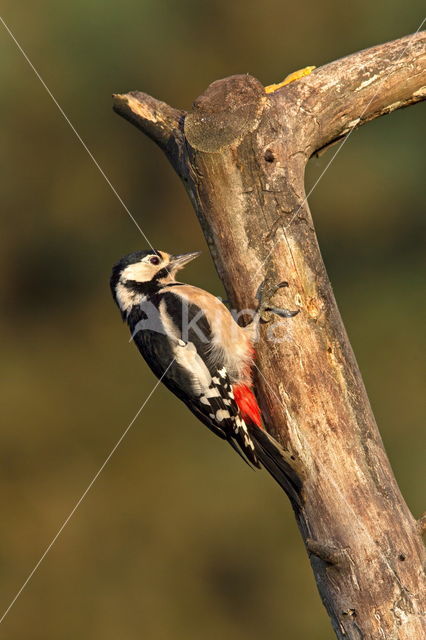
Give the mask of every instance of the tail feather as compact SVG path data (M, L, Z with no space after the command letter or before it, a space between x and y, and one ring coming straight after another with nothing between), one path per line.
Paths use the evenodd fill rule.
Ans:
M295 508L300 508L302 504L301 498L302 480L288 460L290 456L282 448L277 441L264 430L252 425L250 429L250 435L254 443L256 454L260 462L287 494Z

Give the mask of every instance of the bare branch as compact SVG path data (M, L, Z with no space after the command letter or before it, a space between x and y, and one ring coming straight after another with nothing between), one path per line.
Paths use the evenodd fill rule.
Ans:
M272 102L285 113L289 101L296 107L311 114L317 125L315 132L307 142L311 145L312 153L329 144L370 120L426 99L426 32L424 31L400 39L370 48L323 66L297 82L289 85L271 95Z
M113 109L120 115L133 124L147 135L163 149L167 150L171 143L173 144L175 140L179 135L179 131L184 113L171 107L167 104L148 95L148 94L138 91L133 91L125 94L113 94Z

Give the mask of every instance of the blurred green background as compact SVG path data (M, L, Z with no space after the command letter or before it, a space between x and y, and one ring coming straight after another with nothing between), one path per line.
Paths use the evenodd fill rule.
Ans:
M145 246L138 232L4 28L0 24L1 132L0 160L2 214L0 264L2 358L0 457L2 520L0 535L0 614L6 608L154 385L154 379L129 341L107 287L111 266L121 255ZM291 511L280 490L265 473L253 473L163 388L158 389L0 627L0 638L43 640L84 638L109 640L256 639L327 640L332 636ZM223 292L183 187L158 148L111 111L111 93L138 88L185 109L213 80L235 73L250 72L267 85L308 64L319 65L350 53L415 31L422 20L423 2L356 2L349 7L339 2L224 1L86 0L2 3L2 16L154 245L174 253L203 249L203 257L186 273L189 280L218 294ZM337 297L397 479L415 516L421 511L421 415L424 381L420 328L425 315L422 288L424 225L424 107L415 106L374 122L353 134L310 197L320 242ZM306 180L308 189L324 169L336 148L310 163Z

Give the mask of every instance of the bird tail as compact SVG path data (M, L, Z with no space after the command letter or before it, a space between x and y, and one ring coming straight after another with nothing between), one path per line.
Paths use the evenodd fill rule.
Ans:
M295 469L295 463L291 464L292 461L289 453L285 451L275 439L265 431L253 424L250 429L250 435L255 446L256 455L263 466L284 490L290 499L295 509L299 509L302 505L301 493L302 487L302 481Z

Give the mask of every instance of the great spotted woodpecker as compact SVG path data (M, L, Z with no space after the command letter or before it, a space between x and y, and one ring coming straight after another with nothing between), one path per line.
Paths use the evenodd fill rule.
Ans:
M259 468L263 465L288 494L294 505L299 504L300 481L279 444L263 429L260 409L252 390L252 369L254 354L253 344L258 323L265 309L286 317L291 317L297 313L268 306L262 300L252 322L244 328L238 325L227 308L218 298L199 288L176 281L175 277L179 270L199 255L199 252L173 256L163 251L144 250L123 257L113 268L110 284L113 296L140 352L156 376L214 433L228 442L246 461Z

